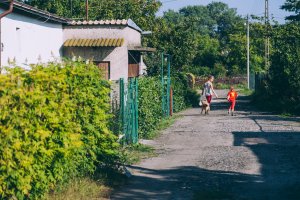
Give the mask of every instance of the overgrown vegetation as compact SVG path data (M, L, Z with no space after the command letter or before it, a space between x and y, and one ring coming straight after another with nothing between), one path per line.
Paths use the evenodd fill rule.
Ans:
M156 77L145 77L139 79L139 134L141 138L151 138L152 133L156 130L158 126L163 119L162 108L162 85L160 78ZM175 77L171 77L171 81L173 90L174 112L178 112L188 107L197 106L198 104L199 95L194 90L189 87L189 82L185 74L179 74Z
M300 32L299 23L291 23L284 25L278 26L274 28L273 33L272 41L273 49L271 59L271 64L269 72L261 83L256 93L256 99L257 103L263 105L263 107L271 109L274 111L288 112L300 114L300 67L299 69L300 63L299 57L300 55Z
M5 199L13 198L22 199L31 199L40 198L51 189L54 189L56 185L65 182L72 177L87 174L91 174L99 167L104 167L114 166L118 158L116 138L108 129L108 123L110 119L109 110L109 95L110 88L108 82L101 79L101 71L95 66L77 62L66 62L62 64L53 63L46 66L40 65L33 67L32 71L26 72L19 68L15 68L5 75L1 75L0 82L0 130L1 134L0 141L0 198Z

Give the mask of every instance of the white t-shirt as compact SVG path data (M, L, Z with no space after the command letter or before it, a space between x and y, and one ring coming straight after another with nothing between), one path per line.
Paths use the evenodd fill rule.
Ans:
M204 85L204 92L205 96L211 96L213 94L212 91L212 83L209 81L207 81Z

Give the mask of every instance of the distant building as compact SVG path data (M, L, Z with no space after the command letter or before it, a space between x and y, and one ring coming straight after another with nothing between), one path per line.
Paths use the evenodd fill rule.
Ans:
M117 80L121 78L136 77L144 73L146 68L142 58L142 52L152 52L156 49L142 47L141 43L142 31L132 20L124 20L88 21L77 22L46 12L16 1L14 4L14 12L8 15L1 20L1 66L8 66L12 63L30 70L30 64L42 63L60 59L62 57L66 57L70 58L77 57L92 61L105 71L105 78L112 80ZM9 2L0 2L0 12L4 12L8 7Z

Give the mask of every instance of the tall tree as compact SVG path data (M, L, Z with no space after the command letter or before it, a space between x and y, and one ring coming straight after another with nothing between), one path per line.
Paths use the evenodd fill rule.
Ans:
M155 15L162 3L158 0L118 0L89 0L89 20L112 19L131 19L135 21L140 27L146 30L152 30L154 21L156 17ZM83 0L24 0L22 1L28 4L50 12L58 14L58 15L77 20L81 20L85 19L85 1Z
M296 14L294 15L289 15L291 16L286 17L286 19L294 21L300 21L300 1L298 0L286 0L285 4L281 7L283 9L290 12L294 12Z

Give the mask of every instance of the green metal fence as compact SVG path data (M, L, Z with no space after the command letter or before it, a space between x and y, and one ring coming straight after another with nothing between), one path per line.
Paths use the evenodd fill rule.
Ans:
M171 58L169 54L162 54L161 58L162 60L161 73L162 91L162 109L164 117L168 117L172 115L173 111L173 101L171 95L172 91L171 90L171 79L170 74L171 62Z
M123 143L130 144L134 144L138 143L138 79L136 78L132 78L128 80L127 84L124 80L125 79L120 79L120 119L122 131L124 135L123 139Z

